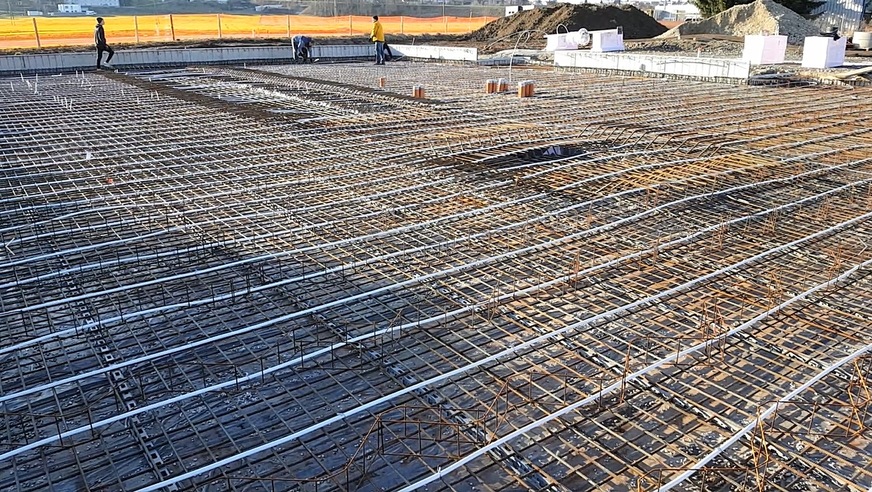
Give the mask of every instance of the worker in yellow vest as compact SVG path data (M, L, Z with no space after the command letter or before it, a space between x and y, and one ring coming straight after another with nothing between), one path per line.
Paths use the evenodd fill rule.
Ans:
M376 53L376 61L375 65L385 65L384 52L384 48L385 40L383 28L377 15L372 17L373 21L371 36L371 40L375 43Z

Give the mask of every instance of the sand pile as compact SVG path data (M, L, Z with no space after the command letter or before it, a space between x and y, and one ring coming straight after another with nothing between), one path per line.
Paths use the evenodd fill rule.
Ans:
M575 31L581 28L592 30L612 29L622 25L625 39L639 39L655 37L667 30L651 17L633 6L615 6L560 4L552 7L523 11L511 16L492 21L469 35L468 39L475 41L495 41L510 37L519 31L532 30L540 31L537 35L556 33L558 26L562 24L570 31Z
M819 28L791 10L771 0L757 0L751 3L735 6L717 15L696 23L685 23L664 33L660 38L697 34L715 34L735 36L742 36L750 34L760 34L766 30L771 34L788 35L788 42L792 44L801 44L806 36L819 35Z

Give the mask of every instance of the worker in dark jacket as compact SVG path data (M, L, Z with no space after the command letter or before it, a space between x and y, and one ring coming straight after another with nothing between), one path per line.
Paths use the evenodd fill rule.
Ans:
M106 61L107 66L111 66L109 63L114 55L114 51L107 43L103 24L104 20L102 17L98 17L94 36L97 53L97 61L96 65L97 69L101 69L102 56L104 52L109 52Z
M314 42L309 36L297 35L292 40L295 61L306 63L304 62L311 60L311 50Z

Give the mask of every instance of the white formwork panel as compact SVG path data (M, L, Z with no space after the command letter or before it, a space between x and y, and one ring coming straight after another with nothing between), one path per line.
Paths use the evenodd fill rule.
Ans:
M835 41L831 37L819 36L811 36L805 38L803 49L802 67L809 68L828 68L837 67L844 64L846 44L847 38L843 37Z
M591 52L597 53L610 52L615 52L624 51L623 33L623 29L611 29L607 30L602 30L590 31L589 33L591 37Z
M391 50L397 55L413 58L477 62L477 48L455 47L429 46L397 45L391 45Z
M191 64L225 63L273 60L277 61L291 59L293 55L290 46L270 46L262 47L168 49L118 50L111 63L117 67L132 66L173 66ZM80 53L60 53L0 56L0 73L14 73L22 71L44 71L86 69L95 66L95 52L82 52ZM415 58L461 61L477 61L477 50L473 48L396 45L391 47L395 54ZM314 46L313 56L319 58L337 59L348 58L364 58L374 54L372 45L358 45Z
M750 63L744 60L711 58L685 57L675 57L620 53L594 53L579 51L559 51L555 53L554 65L560 67L566 67L654 73L704 78L720 78L747 79L750 72Z
M375 55L374 46L370 44L360 45L315 45L312 49L312 56L316 58L332 58L336 59L349 58L362 58ZM394 45L390 47L394 50Z
M742 59L748 61L753 65L762 65L783 63L785 58L788 36L784 35L745 35Z

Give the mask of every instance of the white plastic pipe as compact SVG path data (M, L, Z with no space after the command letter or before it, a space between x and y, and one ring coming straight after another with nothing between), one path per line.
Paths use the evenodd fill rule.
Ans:
M679 204L702 198L778 182L787 182L807 176L829 172L867 160L863 160L811 171L797 175L739 186L713 193L700 194L664 204L627 218L544 243L513 251L468 264L467 268L484 265L515 254L519 254L585 236L602 232ZM29 345L55 338L77 333L81 330L111 322L129 320L144 314L154 314L161 311L189 306L189 302L151 308L143 312L124 314L110 318L89 322L75 328L59 331L6 347L0 348L0 354L23 348ZM244 264L254 260L247 259L201 270L112 289L99 293L93 293L46 303L46 307L76 300L83 300L90 297L192 276ZM377 294L402 287L412 285L453 273L455 268L442 272L438 272L341 300L326 304L315 309L337 305L360 298L370 297ZM602 198L568 207L545 215L556 216L580 207L585 207L598 200L611 199L645 189L639 188L632 190L628 190ZM330 272L320 271L300 277L274 283L275 286L316 277ZM469 238L485 237L495 231L512 229L517 224L511 224L471 236ZM309 309L275 319L283 321L305 315L310 314ZM522 221L517 226L536 222L545 216ZM213 302L212 298L193 301L198 304ZM621 170L599 176L619 175L626 171ZM430 245L413 249L422 250L441 246ZM558 189L569 189L579 183L572 183ZM339 241L332 244L346 243L357 239ZM236 295L236 293L223 295L223 299ZM866 181L853 183L849 186L858 186ZM731 170L715 174L729 173L736 170ZM846 187L841 187L831 191L835 192ZM525 197L514 202L525 200L530 197ZM582 181L599 179L594 177ZM359 267L370 262L363 262ZM466 237L453 241L458 242Z
M60 299L9 311L8 314L45 308L70 302L160 283L170 280L176 280L208 273L249 263L317 249L344 245L391 234L398 231L402 232L424 227L446 220L471 216L481 212L525 202L546 196L546 192L492 205L483 208L442 217L421 223L372 234L315 246L251 258L191 272L118 287L104 291L92 292L73 297ZM558 191L567 190L588 182L642 169L659 167L677 163L692 162L700 158L652 164L595 176L557 188ZM680 180L673 180L659 183L658 186L688 181L702 177L724 175L763 166L762 165L740 168L714 173L706 174ZM305 230L315 227L327 226L342 222L343 218L297 228L287 231L274 232L267 235L275 235ZM864 161L863 160L806 172L795 177L803 177L843 168ZM139 237L141 238L178 230L185 230L187 226L177 226ZM23 281L1 284L0 288L16 286L24 282L29 282L33 279L24 279ZM242 238L219 243L224 246L252 238ZM58 272L35 277L44 281L48 276L58 276ZM9 264L11 265L29 261L37 256ZM384 212L372 212L363 216L378 215ZM149 255L137 257L137 260L149 259ZM77 272L82 271L82 266L70 270ZM490 186L495 187L508 183L500 182ZM62 251L49 254L53 256L67 252ZM644 190L646 188L638 188L627 192ZM554 162L569 159L569 158L554 159ZM599 199L615 198L619 194ZM111 243L126 242L126 240L116 240ZM162 255L173 255L172 251ZM567 211L578 206L563 209ZM107 265L100 263L101 267ZM797 158L784 160L789 161ZM214 243L210 246L218 245Z
M240 384L329 353L342 347L389 333L445 321L481 308L485 304L517 298L519 294L528 295L578 276L586 275L650 253L654 248L619 258L546 283L503 295L496 299L490 299L483 303L465 307L430 319L387 328L337 343L267 369L263 373L257 372L239 379ZM760 256L791 246L787 245L760 254L752 258L653 296L549 333L479 361L398 391L391 395L377 399L342 415L351 415L455 375L463 373L484 364L545 341L552 337L602 320L687 288L713 276L752 261ZM154 409L192 397L221 389L238 383L234 379L143 407L131 412L95 422L93 429ZM756 216L763 216L797 206L835 191L831 191L802 200L709 227L689 236L656 247L661 249L686 243L697 237L726 225L740 222ZM85 426L52 436L0 455L1 460L82 432L90 431L91 426ZM105 369L111 370L129 365L135 361L129 361ZM323 422L310 428L310 432L329 424ZM808 240L811 236L793 242ZM854 184L839 188L844 190Z
M343 246L367 239L384 236L398 231L407 231L419 228L423 225L431 225L450 218L461 218L476 215L488 210L510 205L518 204L548 195L548 193L541 193L514 200L506 201L486 207L442 217L421 223L372 234L299 249L254 257L194 271L118 287L98 292L93 292L9 311L8 314L21 311L47 307L122 291L134 288L158 284L163 282L197 276L243 265L249 263L271 259L325 247ZM810 171L796 175L761 182L757 182L713 193L705 193L668 203L634 216L632 218L641 218L655 211L691 200L769 184L776 182L787 182L804 177L830 172L869 160L862 160ZM515 224L494 229L468 237L483 237L495 231L504 230L536 222L543 218L556 216L570 211L588 206L599 201L612 199L646 190L649 188L640 187L584 202ZM568 190L584 183L618 175L636 170L660 167L666 163L656 163L602 174L556 188L556 191ZM84 324L77 328L54 332L58 334L76 333L78 329L86 329L92 326L120 320L132 319L136 313L132 313ZM667 181L657 185L660 186L688 181L701 177L727 175L760 167L766 164L745 168L739 168L678 180ZM581 232L546 244L557 244L557 241L564 241L601 231L603 227L627 223L626 218L598 228ZM439 247L440 244L416 248L415 251ZM225 246L241 240L235 240L212 244ZM304 277L312 278L329 272L321 271ZM294 229L296 231L327 224L323 223ZM38 279L44 280L48 277L58 275L54 273L39 276ZM671 161L667 164L683 163L694 159ZM195 301L200 304L212 302L212 298ZM0 285L0 288L16 286L15 282ZM151 308L148 313L153 314L164 308ZM73 273L82 271L81 267L69 269ZM149 259L151 255L141 255L138 260ZM50 334L36 339L41 340L57 335ZM174 252L157 254L153 256L173 255ZM2 348L0 354L10 349ZM286 283L301 279L289 279ZM492 257L498 259L504 256ZM493 185L498 186L506 182ZM191 304L186 301L185 306ZM105 263L98 266L107 266ZM181 303L173 306L179 307Z
M233 336L313 313L319 310L342 305L351 301L367 299L379 293L386 292L409 285L413 285L494 262L498 259L525 253L552 246L565 242L569 238L603 232L681 203L690 202L701 197L712 196L736 191L740 189L762 186L767 181L738 186L712 194L696 195L648 209L639 214L615 221L611 223L568 236L466 264L414 278L409 280L333 301L316 307L303 310L253 325L196 341L190 342L183 346L176 347L91 371L22 390L18 392L0 396L0 403L17 397L39 392L82 379L175 353ZM838 228L852 224L866 217L865 215L833 227ZM783 178L768 181L784 181L797 178L802 175L796 175L789 178ZM566 281L562 277L551 281L551 284ZM469 307L457 311L464 313ZM410 325L416 326L421 324L417 322Z
M0 268L19 265L35 260L47 259L69 253L74 253L119 244L126 244L155 236L185 230L187 226L174 226L154 233L90 245L83 247L59 251L44 255L35 256L12 262L0 264ZM291 184L301 184L323 181L323 178L310 178L305 180L272 182L264 187L259 186L246 189L241 191L258 191L264 188L281 188ZM396 179L398 176L384 176L364 183L355 183L313 192L314 194L340 190L366 184L371 185ZM433 168L425 169L402 175L402 177L408 178L419 175L424 176L441 171L453 169L454 166L449 165ZM584 161L586 163L608 160L626 156L651 154L658 151L637 151L622 154L605 156ZM566 188L583 184L584 182L615 174L630 172L635 169L625 169L617 172L590 178L566 186ZM534 165L543 165L573 159L578 159L582 156L570 156L537 163ZM240 193L240 189L207 195L209 199L213 199L223 196ZM535 199L547 195L543 193L527 197L514 201L519 203L523 201ZM362 171L355 174L374 174L387 168L383 167L378 169ZM162 202L158 205L189 202L193 199L184 199L171 202ZM657 163L651 166L667 166L681 161ZM351 174L339 176L331 176L330 179L349 178ZM25 238L17 238L10 242L10 245L22 242ZM31 208L49 207L58 206L58 204L52 204ZM409 166L410 162L394 165L400 167ZM510 184L512 180L503 180L501 184ZM44 236L35 236L30 239L38 239ZM269 237L279 233L257 237ZM17 213L24 209L13 209ZM296 209L286 211L293 214ZM238 242L242 240L235 240L228 243ZM695 158L700 160L705 158ZM349 217L345 220L353 218ZM289 231L281 231L285 233Z
M389 163L379 167L353 171L343 175L331 175L329 179L343 178L347 179L368 174L377 174L379 178L366 182L371 184L386 181L400 177L408 177L426 174L438 170L454 168L451 165L424 169L401 175L392 175L385 178L385 171L398 168L407 168L411 165L427 162L431 157L420 157L416 159L408 160L409 155L420 155L423 149L418 148L411 152L407 151L383 155L380 161ZM167 171L184 171L176 174L180 177L188 179L192 177L202 176L213 177L216 173L216 167L220 170L238 170L238 165L227 165L249 159L248 155L237 157L198 161L198 166L208 168L207 170L192 172L186 170L186 164L167 164L161 167ZM106 201L106 197L97 197L65 202L57 202L26 207L16 207L0 211L0 215L48 208L67 207ZM324 157L310 157L291 161L283 160L263 162L246 166L246 170L250 172L259 168L266 168L291 164L295 168L304 163L322 160ZM359 160L353 160L346 164L339 165L335 164L281 173L281 176L302 174L348 167L360 164ZM431 144L428 150L439 151L439 156L450 157L467 153L452 151L451 144ZM154 192L179 191L179 187L152 189L124 195L124 197L146 195L150 195ZM145 171L162 162L175 160L175 156L153 159L143 163ZM278 176L272 175L273 180L265 188L280 188L290 184L296 184L301 182L284 180L280 181L274 179ZM207 195L213 197L236 194L246 191L255 191L264 187L230 191ZM492 147L482 146L480 150L485 151L524 142L502 142ZM41 197L60 195L73 191L82 191L78 188L74 190L62 190L40 194ZM12 203L28 199L14 195L9 198L0 199L0 203ZM187 186L182 189L197 188L216 184L212 181ZM238 150L203 154L209 156L239 153ZM97 171L109 169L110 165L80 169ZM153 181L161 181L161 177L137 181L138 185ZM310 178L304 183L323 182L327 178ZM21 176L26 177L41 176L46 173L29 173ZM359 151L358 147L353 147L353 152L343 156L352 157ZM183 199L158 203L160 204L190 201ZM335 148L329 153L334 156L342 157ZM132 173L142 171L143 169L132 168L126 171ZM70 180L60 181L73 183L90 178L82 178L78 180ZM36 186L52 185L57 182L43 182ZM402 162L390 163L393 158L402 158ZM27 171L34 165L14 169ZM56 165L70 164L77 161L60 162ZM141 157L141 152L128 157ZM295 148L290 146L284 146L279 149ZM545 165L549 162L541 162L536 165ZM175 146L163 151L175 150ZM288 153L275 151L278 154ZM341 186L333 190L345 188ZM238 178L244 180L249 178Z
M668 491L683 482L708 463L755 429L759 422L765 420L777 410L779 404L793 399L835 370L861 356L872 349L872 344L869 344L837 362L807 381L796 389L777 401L760 414L759 417L725 441L716 446L714 450L666 484L659 487L658 491Z
M555 336L594 322L606 320L630 308L653 301L687 288L701 281L723 273L726 268L653 296L641 300L570 326L559 329L488 357L482 360L408 387L401 391L378 399L349 411L344 412L310 427L183 474L143 488L137 492L150 492L197 476L299 438L356 414L387 402L396 397L400 393L404 394L465 372L471 369L513 354L520 350L526 349ZM657 369L666 363L680 359L690 353L697 352L715 342L751 327L763 319L806 297L810 294L844 279L863 267L872 264L872 259L850 269L835 279L819 285L759 315L729 332L709 341L698 344L675 355L670 355L647 367L631 374L597 393L519 429L501 438L449 465L441 467L439 471L402 489L401 492L410 491L425 486L515 438L569 412L595 401L603 396L619 389L624 384ZM770 254L771 250L731 266L729 269L759 260L761 255ZM775 249L779 251L795 245L791 243ZM6 455L0 455L1 460Z
M691 353L699 352L712 344L753 326L765 318L782 310L792 304L804 299L813 293L843 280L860 269L872 265L872 260L868 260L846 271L838 277L806 291L763 313L722 335L684 350L678 354L668 356L645 368L630 374L626 378L605 388L599 392L529 424L512 432L465 456L452 464L441 467L439 471L400 490L400 492L410 492L442 478L462 466L513 439L583 406L587 405L608 394L618 390L626 383L654 371L668 362L675 362ZM828 374L872 349L872 344L869 344L830 366L807 382L791 395L803 390ZM731 439L738 440L748 429L752 429L756 423L752 423ZM693 474L693 472L687 472L682 480ZM707 462L718 454L714 454L705 461ZM721 445L716 450L719 455ZM774 406L767 411L774 411ZM150 488L141 490L156 490Z

